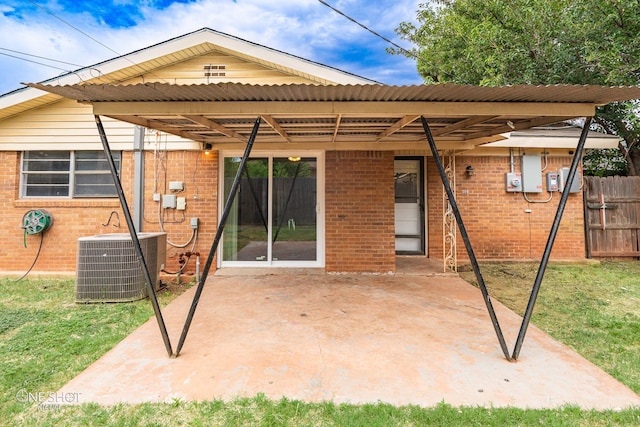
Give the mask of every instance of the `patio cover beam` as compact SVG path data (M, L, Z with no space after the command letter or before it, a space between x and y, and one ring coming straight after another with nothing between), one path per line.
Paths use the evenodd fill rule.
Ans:
M374 145L370 142L358 141L342 141L338 142L322 141L315 141L310 138L311 140L307 142L294 142L288 143L283 141L261 140L256 142L254 146L255 150L317 150L358 151L368 151L373 149L381 151L418 150L424 150L425 146L425 140L417 141L379 142ZM459 151L472 149L481 144L496 141L495 137L494 139L475 141L437 141L438 149L456 150ZM222 141L204 138L204 140L212 143L214 148L228 150L242 150L245 145L228 141Z
M336 142L336 139L338 135L342 119L342 114L338 114L336 118L334 131L333 132L333 136L331 142L334 143Z
M171 356L173 351L158 301L154 285L151 278L148 266L145 260L143 252L137 234L132 217L115 164L107 137L101 120L99 116L95 114L95 119L98 130L105 154L121 205L132 241L135 250L141 267L143 271L148 292L153 308L168 355Z
M290 115L313 118L319 115L334 116L340 114L356 117L380 117L414 115L429 117L457 117L462 119L479 116L534 117L558 117L569 118L590 116L594 114L596 105L591 103L568 103L562 102L550 103L528 102L470 102L398 101L227 101L167 101L145 102L124 101L120 102L93 102L94 114L109 116L199 115L227 115L232 111L234 116Z
M199 124L210 130L217 132L226 136L232 139L240 142L244 142L244 138L241 135L234 131L225 127L214 121L205 117L198 115L184 115L183 117L188 120L195 123ZM194 129L193 133L197 133L199 131Z
M539 117L529 120L505 123L506 124L500 127L474 133L467 135L466 139L476 139L491 136L493 135L526 129L547 124L560 122L568 118L565 116L549 116ZM584 116L575 116L579 118Z
M288 134L287 133L273 117L269 115L262 115L262 119L277 133L288 142L292 142Z
M113 119L121 121L167 133L175 135L186 139L199 140L201 139L197 131L191 131L181 130L181 127L170 126L160 121L147 119L135 116L107 116ZM240 139L235 143L241 143Z
M392 125L382 132L377 136L376 141L379 141L384 138L398 131L404 127L408 125L417 119L420 115L407 115Z
M446 135L460 129L464 129L464 128L494 119L499 116L475 116L467 119L461 120L455 123L445 127L438 129L432 131L432 135L435 137Z

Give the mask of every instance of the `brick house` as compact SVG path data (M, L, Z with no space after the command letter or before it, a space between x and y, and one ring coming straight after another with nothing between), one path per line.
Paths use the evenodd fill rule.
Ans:
M392 87L206 28L0 97L0 155L2 216L0 220L0 271L22 273L37 259L33 272L74 272L78 237L128 231L108 170L93 114L101 116L114 158L139 231L167 232L167 271L177 271L186 252L208 253L227 193L254 120L260 116L261 127L217 256L216 267L291 267L322 268L329 272L394 272L397 254L444 259L466 256L446 219L442 184L419 120L424 111L430 120L478 259L539 259L559 200L554 174L569 166L580 132L567 126L540 128L570 118L592 115L596 104L637 96L614 88L575 89L564 87L498 89L465 87ZM582 193L577 190L571 194L552 255L554 259L581 259L585 254ZM22 225L25 212L43 208L51 214L52 224L43 234L25 234ZM618 140L595 134L587 138L587 148L615 147ZM182 272L194 273L195 263L191 258Z

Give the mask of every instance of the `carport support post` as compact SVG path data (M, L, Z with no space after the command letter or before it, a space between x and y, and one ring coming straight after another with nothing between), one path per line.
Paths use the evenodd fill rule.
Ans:
M165 323L161 313L154 286L146 263L144 257L133 221L115 165L103 125L99 116L95 115L95 119L105 153L120 201L134 248L141 266L145 275L145 279L149 295L160 330L168 355L171 356L173 351L167 331Z
M449 201L451 205L459 230L463 240L486 305L488 311L501 348L507 360L511 361L508 349L487 289L476 258L459 210L445 170L427 121L423 116L421 116L422 124L433 156Z
M523 343L530 320L549 259L557 233L570 192L569 190L574 181L579 163L582 157L591 121L591 117L585 119L581 134L570 168L567 179L549 235L533 286L530 297L516 342L512 356L513 360L517 360Z
M225 205L210 251L201 276L188 314L178 343L174 357L178 356L183 346L206 280L211 267L228 217L240 183L241 177L243 173L259 129L261 119L259 116L255 122L250 136L227 199Z

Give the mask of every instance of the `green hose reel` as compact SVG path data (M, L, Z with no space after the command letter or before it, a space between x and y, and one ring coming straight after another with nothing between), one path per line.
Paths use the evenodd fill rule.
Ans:
M29 210L23 215L22 222L22 227L24 231L25 248L26 246L26 235L35 235L43 233L51 227L52 223L52 217L49 211L42 209L38 209L36 210Z

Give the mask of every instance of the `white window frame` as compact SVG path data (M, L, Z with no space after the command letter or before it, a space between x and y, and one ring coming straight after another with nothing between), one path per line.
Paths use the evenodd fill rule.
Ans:
M296 268L325 268L325 151L295 151L289 152L253 150L249 158L270 158L269 176L272 176L271 162L273 158L300 157L313 157L317 159L317 189L316 212L317 217L316 244L316 261L296 261L292 260L282 261L224 261L222 253L224 234L218 246L217 268L232 267L263 267L268 268L273 267ZM243 151L220 151L219 160L218 198L218 219L222 216L226 200L224 196L224 159L230 157L242 157ZM269 210L271 210L271 186L269 186Z

